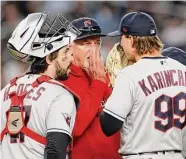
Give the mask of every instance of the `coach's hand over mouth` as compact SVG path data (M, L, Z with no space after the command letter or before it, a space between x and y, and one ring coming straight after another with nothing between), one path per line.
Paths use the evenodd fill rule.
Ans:
M90 65L89 70L89 74L91 78L92 79L99 80L105 83L109 82L107 81L106 72L104 66L104 62L101 56L100 51L96 48L92 48L91 52L90 53L90 58L89 56L90 60L89 61Z

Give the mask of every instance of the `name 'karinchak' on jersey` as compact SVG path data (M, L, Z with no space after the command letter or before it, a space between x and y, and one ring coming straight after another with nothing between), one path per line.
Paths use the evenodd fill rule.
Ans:
M186 86L186 72L185 72L181 70L171 69L173 70L169 70L157 72L151 75L147 76L147 78L140 81L138 83L140 86L145 95L146 96L147 96L153 92L154 92L160 89L169 87L174 86ZM149 84L147 87L147 83Z

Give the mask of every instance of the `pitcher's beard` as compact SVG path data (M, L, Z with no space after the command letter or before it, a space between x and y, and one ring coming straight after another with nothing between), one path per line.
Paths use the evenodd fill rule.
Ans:
M57 61L56 63L56 69L55 80L67 80L68 78L68 74L69 76L70 68L69 70L70 64L69 67L65 69L60 67L59 63Z

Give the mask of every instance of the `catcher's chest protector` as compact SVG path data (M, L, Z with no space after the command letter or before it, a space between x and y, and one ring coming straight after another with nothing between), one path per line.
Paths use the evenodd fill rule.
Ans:
M54 81L50 81L51 79L50 77L42 75L43 76L38 77L35 82L32 83L30 87L27 91L23 93L18 96L16 92L16 86L17 86L16 82L18 78L22 77L22 76L14 78L10 83L10 90L9 97L11 101L11 105L10 108L7 113L7 118L6 125L2 132L1 133L0 141L2 141L4 137L5 134L16 135L17 135L21 132L25 134L25 135L42 144L46 145L46 138L40 135L28 128L25 124L26 123L25 121L23 104L24 105L23 101L26 96L30 91L36 87L37 87L42 83L47 82L47 83L59 85L63 87L69 91L73 94L75 93L70 90L70 89L66 87L62 84Z
M16 92L16 86L17 86L16 82L19 77L17 79L17 77L10 81L10 90L9 97L11 101L11 105L10 108L7 113L7 120L6 125L2 132L1 133L1 142L3 139L5 134L16 135L17 135L21 132L23 133L34 140L40 143L45 145L46 143L46 138L42 136L41 136L27 127L25 125L24 113L23 106L24 105L23 101L26 96L31 90L39 85L44 82L48 82L51 78L47 76L41 76L37 78L35 82L34 81L28 91L26 91L18 96Z

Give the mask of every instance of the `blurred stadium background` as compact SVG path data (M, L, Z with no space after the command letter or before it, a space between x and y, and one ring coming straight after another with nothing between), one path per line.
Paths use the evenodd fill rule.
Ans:
M132 1L1 1L1 57L0 55L1 63L1 88L5 86L9 81L10 79L23 73L28 68L27 64L22 63L15 60L11 57L7 51L6 46L9 37L16 26L20 21L30 13L47 11L54 12L59 12L63 15L70 21L76 18L87 16L95 19L99 22L103 29L105 33L116 30L123 15L129 12L134 11L143 11L149 13L156 21L160 37L164 43L166 47L171 46L175 46L181 48L186 51L186 1ZM102 46L102 54L105 59L109 51L117 41L119 39L111 38L104 38Z

